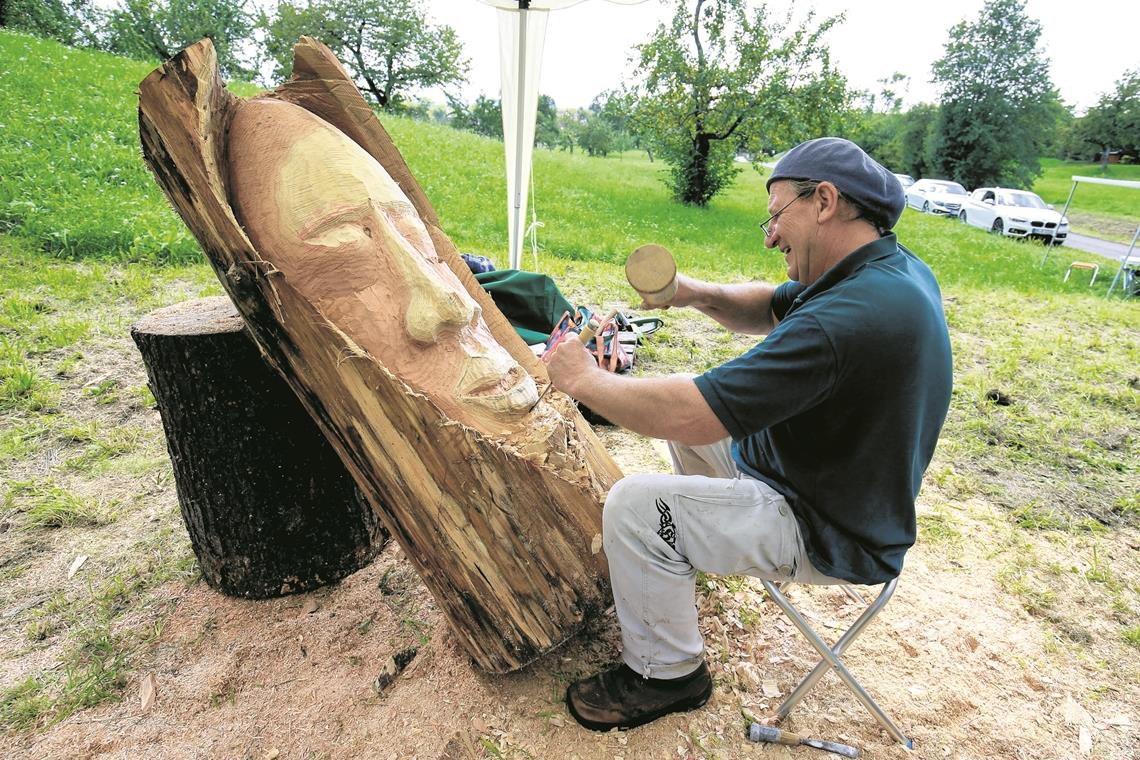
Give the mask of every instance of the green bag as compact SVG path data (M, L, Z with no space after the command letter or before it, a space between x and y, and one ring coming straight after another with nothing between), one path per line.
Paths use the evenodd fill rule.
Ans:
M507 318L521 338L529 345L545 342L565 312L574 312L575 308L561 293L552 279L546 275L513 269L474 273L475 278L490 295L499 309Z

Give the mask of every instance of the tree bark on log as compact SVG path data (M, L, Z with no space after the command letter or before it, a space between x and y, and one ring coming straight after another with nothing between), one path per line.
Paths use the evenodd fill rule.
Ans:
M307 591L339 580L367 565L382 548L388 536L337 455L282 378L265 363L232 303L225 296L189 301L150 313L133 326L130 333L141 353L164 426L182 514L204 577L209 585L226 594L249 598L266 598Z
M480 667L498 673L524 666L578 631L590 614L608 607L610 599L601 542L601 507L605 492L622 475L567 396L553 391L528 415L536 428L528 440L503 440L447 417L431 399L409 386L302 295L286 273L274 266L273 251L258 251L236 220L227 192L226 130L238 100L223 88L211 42L202 40L156 70L140 85L140 133L144 155L158 182L198 241L269 363L283 376L331 443L448 618L460 643ZM548 375L475 280L438 224L437 216L391 140L330 51L317 41L304 37L295 49L294 79L266 96L297 104L337 127L379 162L409 198L428 230L436 251L481 308L494 337L541 386L549 384Z

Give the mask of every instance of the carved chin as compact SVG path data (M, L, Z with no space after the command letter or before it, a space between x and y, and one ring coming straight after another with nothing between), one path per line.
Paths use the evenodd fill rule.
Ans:
M496 415L516 416L527 412L537 403L539 396L538 389L532 377L523 372L520 380L508 388L485 393L466 394L459 396L465 404Z

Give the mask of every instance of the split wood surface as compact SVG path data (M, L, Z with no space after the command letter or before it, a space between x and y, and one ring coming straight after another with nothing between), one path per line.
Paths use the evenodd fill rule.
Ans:
M283 377L327 437L448 618L460 643L480 667L495 672L513 671L540 656L579 630L590 615L610 604L604 555L590 551L601 530L601 506L606 491L622 474L566 396L553 392L549 397L562 439L550 455L538 448L523 450L447 418L430 400L402 382L329 320L274 267L271 254L256 250L236 220L227 197L225 161L227 126L237 99L223 87L212 43L203 39L149 75L140 86L140 133L145 157L158 182L195 236L265 357ZM437 252L481 307L493 335L543 387L549 383L545 370L476 282L439 225L437 215L383 128L328 48L304 37L295 48L294 78L267 96L297 104L337 127L376 159L398 183L427 226Z

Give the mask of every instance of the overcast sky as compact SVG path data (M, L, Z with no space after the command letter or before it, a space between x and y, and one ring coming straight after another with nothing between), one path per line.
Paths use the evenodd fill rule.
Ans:
M942 56L950 27L964 19L976 17L984 0L798 0L770 0L769 7L781 15L794 4L798 19L812 7L820 17L846 12L846 20L827 36L834 60L854 88L880 91L877 81L897 71L911 78L904 103L936 102L939 94L929 82L932 62ZM631 70L628 60L633 45L646 41L659 22L668 18L674 3L651 0L630 7L600 0L587 0L576 6L550 12L539 91L552 96L559 107L587 106L598 92L618 85ZM1028 0L1027 12L1042 23L1042 46L1051 63L1051 77L1066 104L1077 106L1079 113L1096 102L1100 93L1110 90L1126 69L1140 68L1140 49L1136 35L1140 25L1140 3L1133 0ZM479 94L499 97L499 51L496 10L478 0L425 0L434 19L455 27L471 60L468 84L462 95L469 101Z

